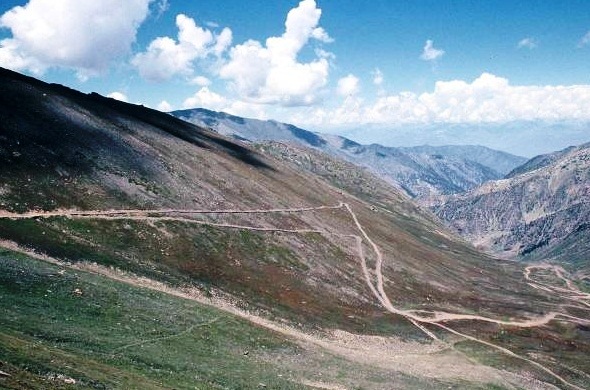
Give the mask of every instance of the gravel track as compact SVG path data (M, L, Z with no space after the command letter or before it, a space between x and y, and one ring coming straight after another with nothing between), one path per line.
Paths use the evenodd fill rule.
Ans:
M224 210L197 210L175 209L140 210L95 210L91 211L69 210L61 210L49 212L29 212L20 214L0 211L0 219L25 219L58 217L156 221L178 221L225 228L269 232L280 232L297 234L313 233L351 238L355 239L357 251L361 264L362 273L369 288L377 300L387 311L404 317L435 341L441 343L440 339L423 325L428 324L433 325L464 338L496 349L507 355L525 361L552 376L568 387L579 390L585 390L570 382L539 363L518 355L507 349L472 336L461 333L447 326L446 323L454 321L480 321L521 328L538 327L557 319L583 324L590 324L590 320L569 315L561 312L554 311L541 316L522 321L507 321L476 315L471 315L438 311L406 310L395 307L384 290L384 277L382 272L384 257L379 247L371 238L348 203L341 202L337 205L308 207L241 210L234 209ZM287 229L207 222L183 217L159 216L154 215L178 214L183 215L214 214L258 214L314 212L329 209L343 209L350 215L360 235L343 234L314 229ZM553 293L563 298L589 307L590 294L582 293L565 274L565 269L554 265L543 264L527 266L524 271L524 276L530 286ZM564 282L567 288L538 283L532 279L531 274L536 269L553 271L556 277ZM272 324L268 321L257 318L254 322L287 335L301 339L301 332ZM374 274L375 280L371 277L363 247L365 241L376 255ZM0 241L0 245L14 250L15 246ZM316 340L308 339L325 347L331 347ZM37 254L37 258L47 260L47 256Z

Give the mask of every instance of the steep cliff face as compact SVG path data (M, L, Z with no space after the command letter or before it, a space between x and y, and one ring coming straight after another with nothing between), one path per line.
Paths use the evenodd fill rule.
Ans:
M534 258L550 256L558 256L568 260L567 249L574 244L576 256L571 257L571 261L578 260L588 251L580 246L590 247L584 241L572 240L573 235L578 235L587 230L590 218L590 145L586 144L545 156L539 156L514 171L506 179L489 182L469 193L442 198L432 209L439 217L465 237L480 247L508 257L523 256ZM558 253L553 250L558 247L562 248Z

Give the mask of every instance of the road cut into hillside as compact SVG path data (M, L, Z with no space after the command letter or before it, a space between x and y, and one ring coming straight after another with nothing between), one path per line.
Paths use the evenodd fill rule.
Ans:
M279 232L297 234L312 233L350 238L355 240L362 273L368 287L378 302L389 312L404 317L437 343L445 343L424 325L432 325L468 340L493 348L507 355L524 361L547 373L568 387L579 390L584 389L568 381L540 363L519 355L503 347L457 331L449 327L449 322L458 321L480 321L521 328L527 328L543 326L551 321L558 320L590 325L590 319L582 318L556 311L549 312L542 316L520 321L507 321L483 316L439 311L405 310L396 307L385 292L383 270L384 257L379 247L367 233L353 209L348 203L342 202L336 205L327 205L287 208L240 210L236 209L220 210L162 209L91 210L87 211L76 210L34 211L19 214L0 210L0 219L33 219L59 217L87 219L104 219L150 221L179 221L222 228L269 232ZM287 229L211 222L192 219L187 217L202 214L259 214L312 212L341 209L348 213L360 234L346 234L315 229ZM579 291L571 280L565 276L566 272L560 267L552 265L529 265L524 270L524 277L531 286L551 292L562 298L590 307L590 295ZM260 325L297 339L302 339L330 350L334 350L335 346L291 328L276 324L259 316L244 313L225 302L220 307ZM553 271L557 278L563 282L566 287L552 286L536 282L532 278L532 272L536 269ZM180 294L158 282L139 283L140 278L115 277L111 272L99 272L104 275L128 283L133 283L147 288L156 286L159 290L181 296L190 297L190 295ZM59 260L26 250L10 242L0 241L0 246L32 255L40 259L66 265ZM367 243L376 256L374 272L375 281L371 276L362 244Z

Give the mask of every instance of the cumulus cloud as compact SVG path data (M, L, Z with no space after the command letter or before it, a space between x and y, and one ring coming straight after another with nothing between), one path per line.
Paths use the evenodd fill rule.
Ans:
M291 9L287 16L285 24L285 32L279 37L269 37L264 45L254 40L249 40L231 49L228 62L220 69L219 76L224 79L229 81L233 90L244 100L257 103L268 104L280 104L285 106L302 105L310 105L318 101L318 92L326 85L329 71L329 56L316 53L316 58L309 62L303 63L298 61L298 54L308 43L312 39L321 42L329 42L332 38L318 25L321 13L314 0L302 0L296 8Z
M173 110L172 105L165 100L164 100L160 102L157 107L157 110L164 112L169 112Z
M31 0L25 5L12 8L0 17L0 26L11 30L12 37L0 40L0 66L20 71L30 71L39 74L52 67L61 67L75 70L81 79L97 75L106 70L113 60L127 54L136 38L137 29L149 14L149 5L152 0L131 0L123 2L116 0L86 1L72 0Z
M17 71L22 71L27 70L35 74L40 75L47 69L48 65L42 62L38 59L21 50L18 40L12 39L5 39L0 41L0 66Z
M359 92L360 88L359 84L360 80L355 76L350 73L348 76L341 78L338 82L337 88L338 94L345 97L355 95Z
M581 47L587 46L590 45L590 31L589 31L581 38L578 46Z
M231 100L213 91L209 87L205 86L201 88L193 95L184 100L183 104L183 108L187 109L196 108L205 108L211 110L225 112L233 115L259 119L269 119L263 106L255 103Z
M153 81L164 81L178 75L188 76L192 74L195 60L205 58L210 55L220 56L232 42L232 31L226 27L219 35L215 35L211 30L199 27L193 19L182 14L176 16L176 23L178 30L177 40L167 37L159 37L152 41L145 52L136 54L132 60L132 64L136 67L143 78Z
M183 103L183 107L187 109L199 107L217 111L221 111L229 105L229 100L222 96L210 90L208 87L205 86L200 89L192 96L186 99Z
M445 51L441 49L436 49L433 45L433 41L429 39L430 40L427 40L423 49L423 52L420 57L422 60L429 61L434 61L438 59L444 55Z
M312 36L315 40L316 39L325 43L330 43L334 42L334 41L322 27L316 27L312 32Z
M115 99L123 102L127 102L129 101L127 96L123 93L118 91L116 91L107 95L107 97Z
M211 80L206 77L202 76L198 76L190 80L190 85L191 84L203 87L204 86L208 86L212 84Z
M293 119L294 123L322 126L372 124L384 124L473 123L502 123L520 120L530 121L537 120L553 121L566 120L590 120L590 85L554 86L512 86L507 79L489 73L485 73L471 82L461 80L443 81L436 82L433 91L421 94L406 92L377 98L373 103L365 104L361 99L349 99L340 107L333 111L317 110Z
M220 34L215 37L215 43L212 48L212 52L217 56L219 56L227 50L231 45L233 38L232 31L228 28L224 28Z
M384 81L384 77L382 71L378 68L377 68L372 72L373 80L373 84L377 86L381 86L382 85Z
M538 45L536 41L532 38L530 37L526 37L528 38L524 38L518 42L517 46L519 49L522 48L533 49L537 47Z

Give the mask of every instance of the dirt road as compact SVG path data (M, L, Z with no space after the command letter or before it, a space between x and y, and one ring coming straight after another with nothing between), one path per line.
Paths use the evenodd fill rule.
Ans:
M341 202L337 205L325 206L267 209L237 210L197 210L175 209L141 210L95 210L91 211L69 210L61 210L49 212L31 212L20 214L0 211L0 218L23 219L60 217L79 218L116 219L152 221L178 221L225 228L269 232L280 232L297 234L312 233L350 238L355 240L362 273L369 289L381 305L390 312L404 317L434 340L440 342L439 338L425 326L429 324L469 340L480 343L527 362L542 370L571 388L583 390L539 363L518 355L507 349L472 336L466 335L452 329L446 324L453 321L481 321L515 327L538 327L557 319L583 324L590 324L590 320L555 311L523 321L507 321L482 316L438 311L406 310L395 307L386 293L384 286L383 265L384 257L379 247L367 233L353 209L348 203ZM185 216L203 214L261 214L314 212L329 209L343 209L348 213L360 235L346 234L315 229L288 229L209 222L182 217ZM575 301L579 304L589 306L590 294L583 293L577 289L561 267L543 264L527 266L524 271L525 278L532 286L552 292L566 299ZM549 270L565 283L566 288L539 283L532 280L531 274L534 269ZM367 243L376 256L374 272L375 281L371 275L362 243ZM300 332L281 327L264 320L265 327L279 331L284 334L301 338ZM314 344L320 344L324 347L331 347L314 339ZM256 321L260 324L261 320L257 317ZM177 216L165 216L171 214ZM47 257L37 256L44 259Z

